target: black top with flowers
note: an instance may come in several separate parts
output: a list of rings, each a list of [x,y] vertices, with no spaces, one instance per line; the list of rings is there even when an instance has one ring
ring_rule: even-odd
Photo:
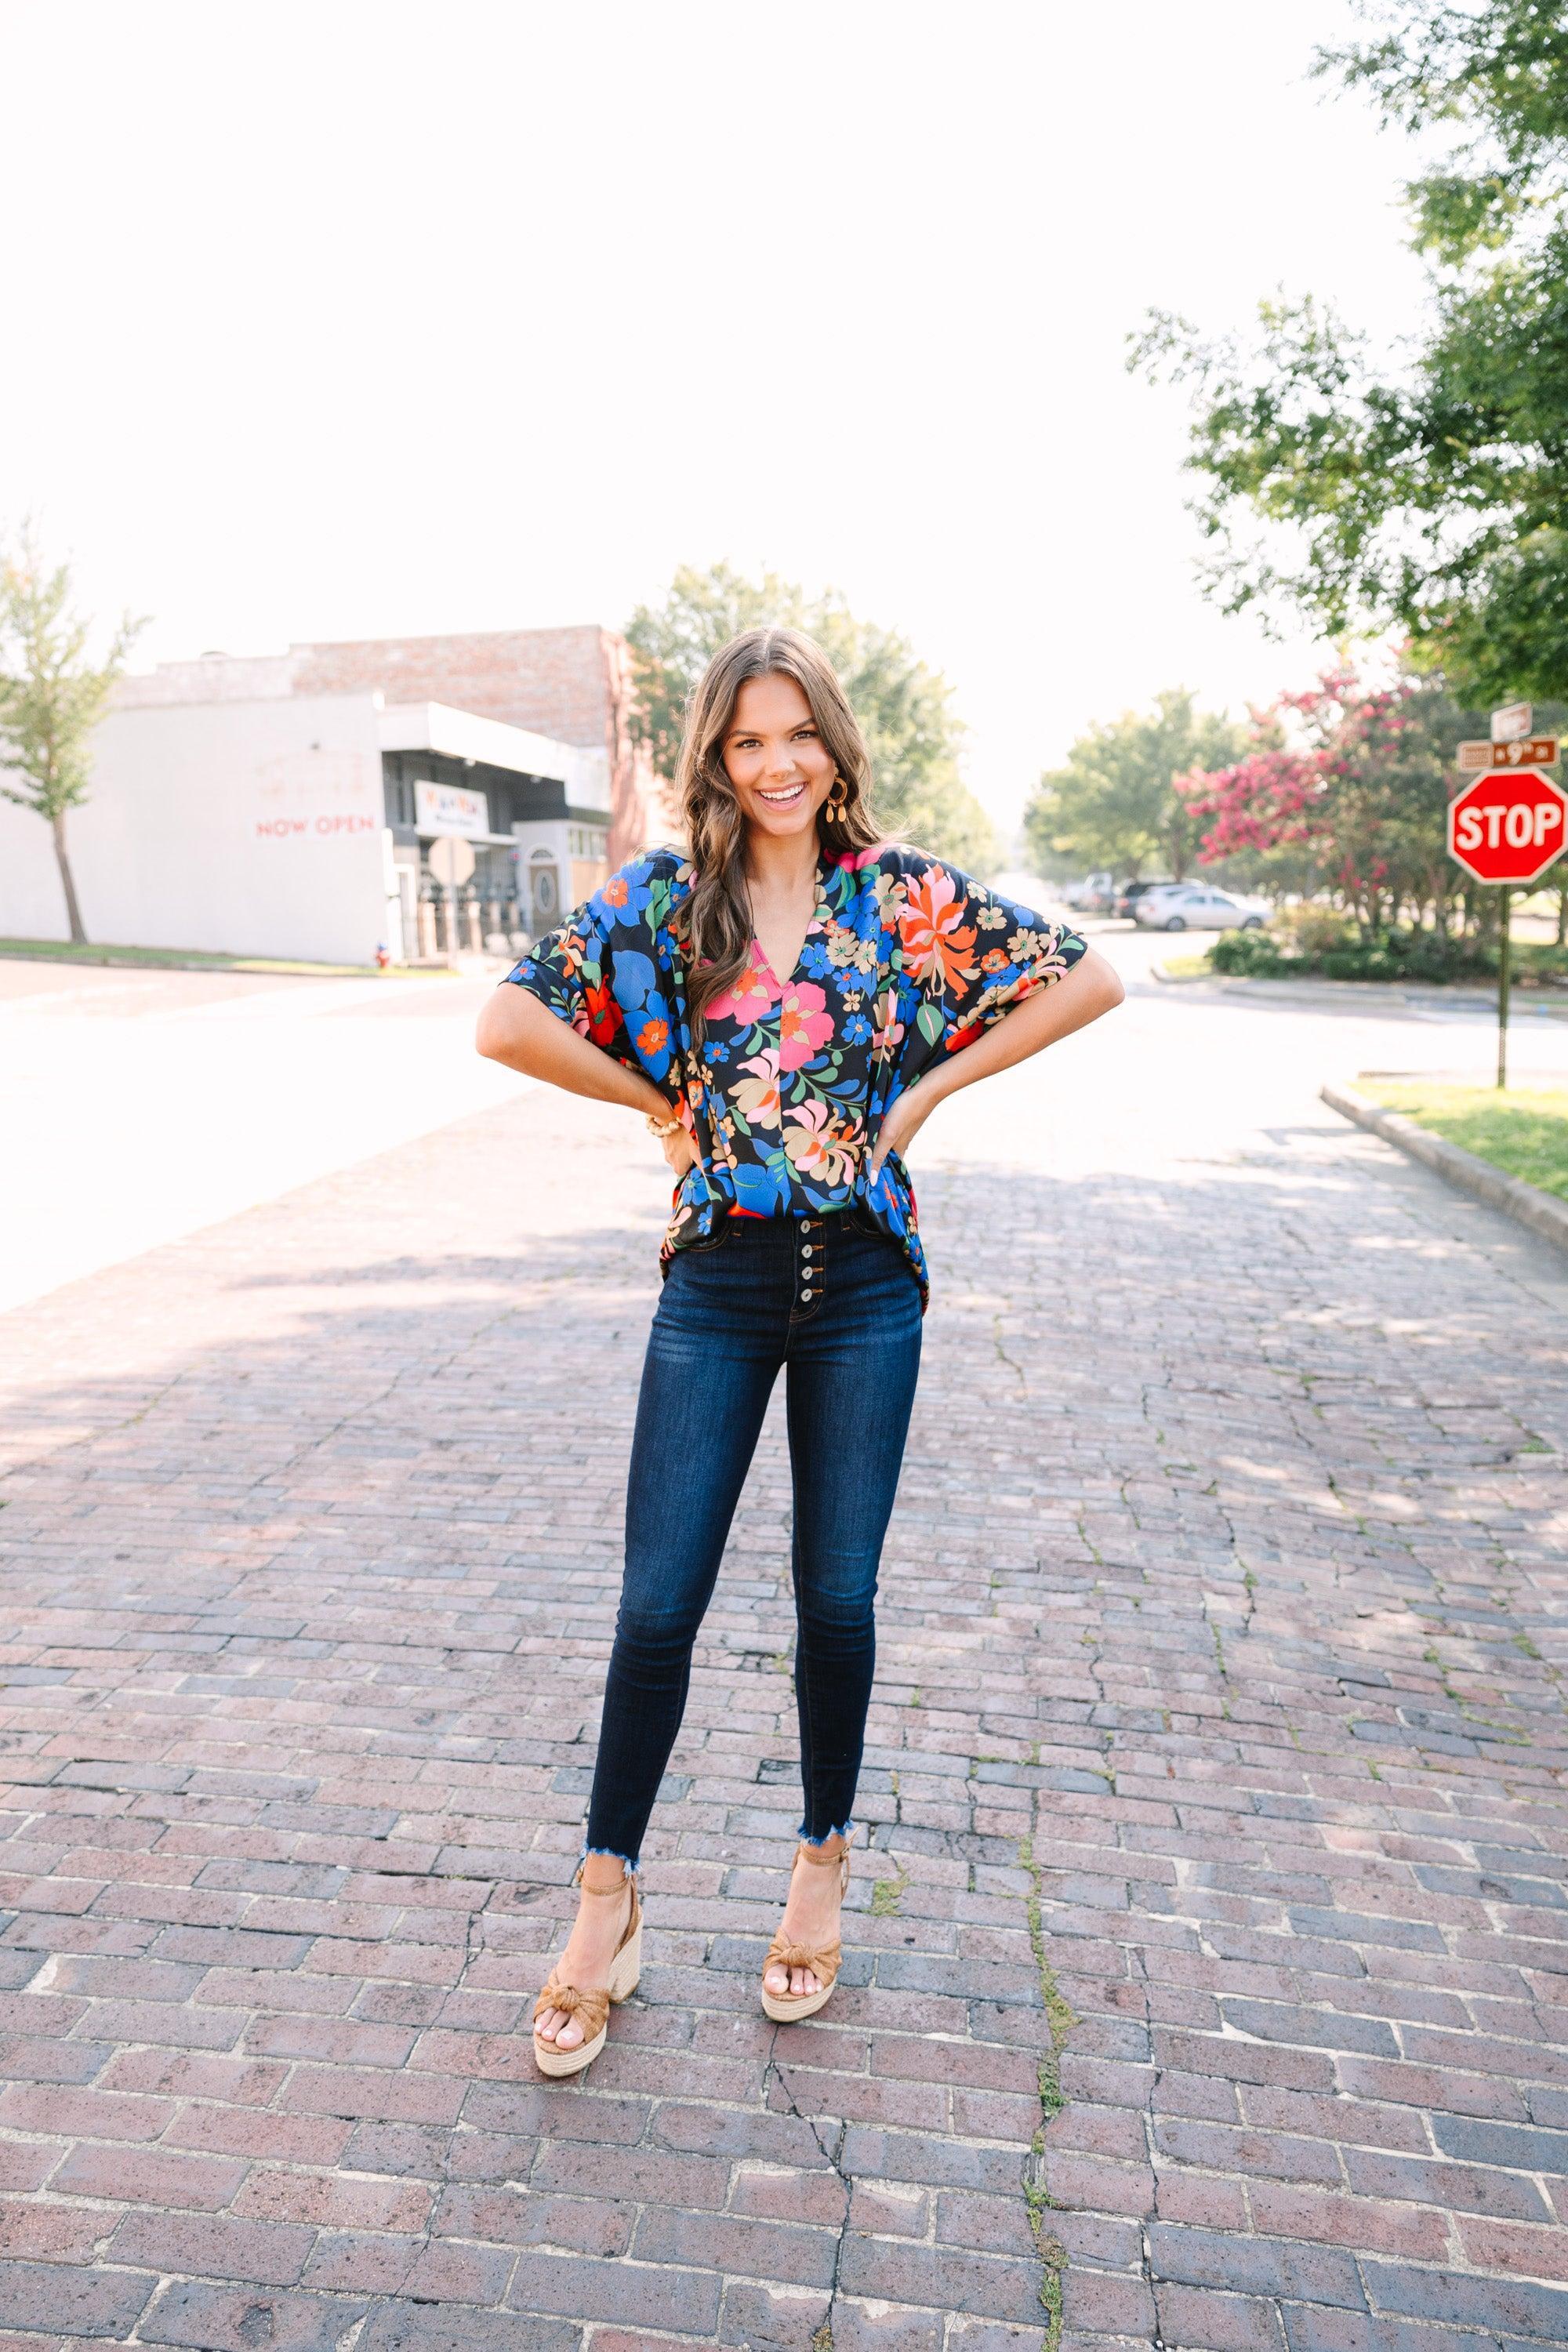
[[[691,888],[693,867],[674,849],[652,850],[633,858],[508,974],[599,1046],[661,1087],[689,1127],[701,1159],[678,1183],[660,1259],[712,1236],[723,1217],[833,1213],[858,1202],[903,1249],[925,1298],[929,1284],[909,1173],[895,1152],[869,1177],[870,1150],[890,1105],[942,1057],[962,1049],[1026,994],[1062,977],[1086,950],[1080,936],[1008,900],[944,862],[907,847],[888,845],[819,860],[816,906],[794,973],[781,981],[754,941],[749,971],[706,1009],[701,1053],[691,1050],[683,952],[669,919]]]

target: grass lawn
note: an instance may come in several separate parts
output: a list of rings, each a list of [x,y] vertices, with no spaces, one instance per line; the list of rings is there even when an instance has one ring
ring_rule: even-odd
[[[1363,1076],[1356,1081],[1358,1089],[1381,1107],[1410,1118],[1423,1127],[1508,1173],[1561,1199],[1568,1200],[1568,1088],[1519,1085],[1500,1092],[1493,1087],[1477,1087]]]
[[[231,956],[204,951],[61,941],[0,939],[0,957],[94,965],[126,965],[156,969],[195,969],[230,971],[315,976],[416,976],[414,968],[393,964],[384,975],[378,966],[313,962],[301,961]],[[416,976],[432,976],[426,969]]]

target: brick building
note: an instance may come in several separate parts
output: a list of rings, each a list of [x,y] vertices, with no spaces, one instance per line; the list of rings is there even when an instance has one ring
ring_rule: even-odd
[[[329,695],[367,688],[383,691],[388,704],[440,703],[606,756],[611,787],[611,818],[606,855],[612,866],[651,840],[667,838],[672,827],[660,784],[630,734],[632,692],[631,649],[623,636],[595,625],[565,627],[293,646],[289,655],[294,692]]]
[[[92,796],[73,820],[73,845],[87,919],[96,936],[130,943],[363,962],[389,947],[395,957],[476,950],[512,952],[604,881],[612,865],[672,830],[658,782],[631,737],[631,648],[616,633],[591,626],[289,646],[285,654],[237,657],[213,653],[120,680],[95,740]],[[63,937],[66,919],[52,853],[37,821],[0,802],[0,928],[14,937]]]

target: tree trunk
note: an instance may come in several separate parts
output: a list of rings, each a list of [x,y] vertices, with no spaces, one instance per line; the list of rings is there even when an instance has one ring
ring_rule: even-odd
[[[1556,942],[1560,947],[1568,943],[1568,885],[1558,885],[1559,904],[1556,934]]]
[[[54,845],[66,903],[71,941],[75,944],[87,944],[87,936],[82,922],[67,847],[65,813],[59,810],[52,818]]]

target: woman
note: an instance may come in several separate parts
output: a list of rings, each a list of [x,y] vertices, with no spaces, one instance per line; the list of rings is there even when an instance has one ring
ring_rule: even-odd
[[[762,2006],[775,2020],[808,2016],[827,2000],[839,1967],[838,1927],[874,1659],[874,1593],[916,1382],[927,1279],[903,1151],[939,1101],[1081,1027],[1121,1000],[1120,982],[1086,943],[921,852],[882,843],[870,811],[868,749],[833,669],[812,640],[789,629],[752,629],[715,656],[692,697],[678,774],[691,856],[663,849],[637,856],[512,971],[480,1017],[479,1050],[523,1073],[645,1115],[679,1181],[661,1255],[664,1284],[642,1376],[628,1486],[626,1567],[582,1860],[578,1919],[535,2008],[534,2056],[547,2075],[580,2072],[604,2044],[609,2007],[635,1989],[640,1959],[639,1844],[684,1711],[692,1651],[777,1370],[785,1365],[795,1502],[795,1678],[805,1805],[787,1904],[763,1967]]]

